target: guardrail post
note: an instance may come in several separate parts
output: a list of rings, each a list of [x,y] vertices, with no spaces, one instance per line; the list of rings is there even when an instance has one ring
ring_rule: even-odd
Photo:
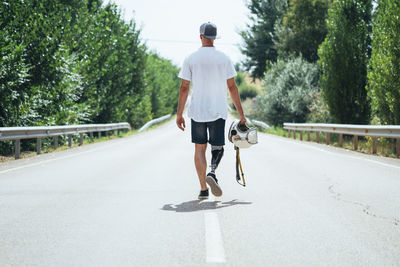
[[[37,154],[41,154],[42,139],[41,138],[37,138]]]
[[[400,157],[400,138],[397,138],[396,153],[397,157]]]
[[[372,143],[373,141],[372,146],[372,153],[375,154],[377,153],[377,142],[376,144],[377,139],[376,137],[372,137]]]
[[[290,138],[291,134],[291,130],[289,128],[288,130],[288,138]]]
[[[339,134],[339,147],[343,147],[343,134]]]
[[[80,133],[80,145],[83,145],[83,133]]]
[[[296,139],[296,130],[292,131],[294,132],[293,139]]]
[[[98,134],[98,138],[101,138],[101,132],[99,130]]]
[[[93,142],[93,132],[90,132],[89,134],[91,142]]]
[[[117,134],[119,137],[120,133],[120,129],[117,129]]]
[[[71,147],[72,145],[72,135],[68,135],[68,146]]]
[[[310,136],[310,132],[308,130],[307,133],[307,141],[310,141],[311,140]]]
[[[316,131],[316,142],[319,143],[319,131]]]
[[[354,146],[354,150],[358,150],[358,136],[356,135],[355,134],[353,140]]]
[[[19,159],[20,157],[20,146],[21,148],[20,143],[20,139],[16,139],[18,140],[15,140],[15,159]]]
[[[58,136],[55,136],[54,139],[54,149],[57,149],[58,147]]]
[[[328,131],[326,134],[326,144],[329,145],[330,143],[330,134]]]

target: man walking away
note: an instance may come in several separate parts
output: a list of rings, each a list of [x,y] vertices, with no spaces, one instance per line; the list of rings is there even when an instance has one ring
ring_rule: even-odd
[[[225,142],[225,123],[227,116],[227,88],[240,117],[240,124],[246,123],[246,121],[240,101],[239,93],[234,78],[237,74],[228,56],[214,48],[214,42],[217,35],[217,27],[213,24],[209,22],[201,25],[200,30],[200,38],[202,45],[198,50],[187,57],[184,62],[178,77],[182,79],[179,94],[176,124],[182,130],[186,128],[183,112],[184,108],[189,92],[190,81],[193,85],[190,105],[188,111],[188,115],[191,119],[191,135],[192,143],[195,143],[195,150],[194,161],[200,184],[201,189],[198,199],[207,199],[209,195],[207,184],[210,186],[212,193],[216,196],[222,196],[222,191],[217,180],[215,172],[220,162],[223,155]],[[206,159],[207,142],[211,145],[212,158],[211,163],[211,171],[206,175],[207,164]]]

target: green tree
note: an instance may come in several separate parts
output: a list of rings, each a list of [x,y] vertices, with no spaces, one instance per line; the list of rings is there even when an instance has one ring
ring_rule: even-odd
[[[134,21],[125,22],[118,7],[114,4],[103,5],[103,0],[76,0],[64,1],[54,0],[42,1],[4,0],[0,5],[0,92],[0,126],[25,126],[82,123],[103,123],[121,121],[129,121],[133,127],[139,127],[154,116],[163,113],[172,113],[176,110],[177,80],[177,68],[168,61],[152,54],[148,54],[140,36],[140,32]]]
[[[273,64],[267,73],[264,82],[264,93],[257,97],[257,101],[258,105],[256,115],[260,119],[268,122],[274,125],[281,125],[285,122],[304,122],[310,112],[309,106],[312,102],[314,93],[318,91],[318,69],[316,64],[307,62],[302,57],[284,60],[279,59],[277,63]]]
[[[16,44],[14,41],[7,37],[7,33],[4,28],[0,30],[0,104],[0,127],[18,125],[19,121],[19,109],[25,102],[27,92],[23,90],[28,78],[29,67],[25,62],[25,53],[24,46]]]
[[[270,63],[276,62],[278,54],[273,41],[276,39],[275,24],[280,21],[285,12],[287,5],[287,0],[251,0],[246,4],[251,14],[250,19],[252,24],[247,26],[247,30],[240,32],[243,40],[243,45],[240,50],[246,57],[243,63],[244,68],[251,73],[252,78],[263,78],[266,70]]]
[[[74,25],[75,33],[69,46],[75,51],[79,59],[79,71],[83,78],[83,93],[77,103],[88,103],[90,112],[90,121],[98,123],[128,121],[136,128],[151,118],[151,103],[139,103],[149,101],[144,88],[144,73],[146,57],[146,47],[141,43],[140,34],[134,21],[127,23],[122,18],[118,7],[114,4],[109,4],[101,8],[97,8],[98,3],[94,1],[89,11],[82,14],[86,15]]]
[[[400,51],[399,47],[400,41],[400,1],[380,0],[378,2],[376,19],[373,25],[372,56],[371,55],[369,74],[368,72],[369,83],[368,88],[370,96],[372,100],[372,107],[374,112],[384,124],[400,124]]]
[[[180,81],[178,77],[179,69],[168,60],[161,57],[154,53],[150,53],[147,58],[146,67],[146,80],[147,88],[151,95],[152,117],[159,117],[176,112]]]
[[[13,58],[18,60],[20,64],[28,67],[24,77],[24,82],[17,87],[1,82],[6,91],[12,89],[15,100],[11,103],[15,107],[3,119],[5,126],[16,126],[50,124],[54,124],[60,114],[64,112],[62,101],[71,96],[72,91],[64,91],[60,85],[69,73],[69,69],[61,67],[65,61],[65,53],[60,51],[65,49],[62,45],[65,34],[71,31],[70,27],[81,7],[83,1],[75,0],[66,2],[51,0],[46,2],[35,0],[30,1],[4,1],[0,7],[2,16],[0,21],[2,31],[0,43],[15,45],[16,50],[10,54],[19,55]]]
[[[367,75],[367,67],[370,50],[370,31],[371,13],[372,7],[371,0],[336,0],[329,12],[327,23],[328,33],[319,50],[320,61],[318,61],[321,71],[320,83],[323,90],[323,95],[329,108],[330,113],[335,120],[340,123],[345,123],[368,124],[370,115],[370,105],[368,100],[366,87]]]
[[[283,19],[282,24],[276,26],[276,31],[277,39],[275,43],[277,49],[280,57],[285,57],[292,54],[296,56],[303,56],[308,62],[316,62],[318,59],[318,48],[324,39],[327,33],[327,29],[325,21],[327,16],[327,12],[332,0],[290,0],[288,10]]]

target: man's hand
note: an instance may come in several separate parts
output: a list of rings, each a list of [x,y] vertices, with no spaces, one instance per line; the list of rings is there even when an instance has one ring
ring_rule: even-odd
[[[186,126],[185,124],[185,120],[184,120],[183,116],[177,116],[176,123],[179,129],[182,129],[180,130],[184,131]]]
[[[240,117],[240,123],[238,124],[245,124],[247,120],[246,119],[244,116],[242,117]]]

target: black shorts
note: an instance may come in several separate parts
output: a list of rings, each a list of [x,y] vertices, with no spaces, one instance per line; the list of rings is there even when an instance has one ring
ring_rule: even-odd
[[[192,119],[191,122],[191,129],[192,143],[201,144],[206,144],[207,142],[211,145],[217,146],[221,146],[225,145],[225,120],[221,118],[217,120],[209,122],[197,122]],[[207,128],[208,130],[208,135],[207,135]]]

